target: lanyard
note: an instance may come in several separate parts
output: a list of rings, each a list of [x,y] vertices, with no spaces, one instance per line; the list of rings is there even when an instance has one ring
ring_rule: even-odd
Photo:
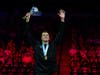
[[[47,54],[47,53],[49,46],[47,43],[46,47],[46,49],[43,43],[42,46],[42,47],[44,55],[45,57]]]

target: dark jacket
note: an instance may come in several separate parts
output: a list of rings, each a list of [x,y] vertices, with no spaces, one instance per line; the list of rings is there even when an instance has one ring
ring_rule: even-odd
[[[50,44],[49,42],[49,49],[48,47],[47,58],[48,56],[47,60],[44,59],[43,50],[42,49],[42,45],[40,41],[34,40],[34,38],[30,32],[29,29],[29,25],[26,25],[29,23],[26,24],[25,29],[25,33],[27,36],[28,40],[31,44],[33,46],[34,50],[35,54],[34,52],[35,61],[35,65],[34,66],[35,72],[49,72],[47,73],[56,71],[57,68],[56,63],[56,50],[55,46],[58,42],[59,41],[60,41],[63,35],[64,29],[64,24],[66,23],[61,22],[60,24],[60,28],[58,33],[55,38]],[[34,44],[35,42],[35,46]]]

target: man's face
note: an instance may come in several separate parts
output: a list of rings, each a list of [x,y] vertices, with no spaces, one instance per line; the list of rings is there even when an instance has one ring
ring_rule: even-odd
[[[41,38],[42,41],[47,42],[49,41],[49,33],[47,32],[43,32]]]

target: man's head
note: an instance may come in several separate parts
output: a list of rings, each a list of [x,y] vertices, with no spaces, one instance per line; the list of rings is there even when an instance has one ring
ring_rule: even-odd
[[[42,42],[49,42],[50,39],[49,34],[49,33],[45,31],[43,32],[42,33],[41,38]]]

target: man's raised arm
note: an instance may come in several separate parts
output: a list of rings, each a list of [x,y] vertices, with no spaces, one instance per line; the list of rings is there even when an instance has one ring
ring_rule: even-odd
[[[28,43],[33,46],[35,41],[35,39],[33,35],[32,34],[30,28],[31,30],[29,23],[30,25],[29,20],[30,18],[29,17],[25,20],[24,27],[24,34]],[[28,13],[27,12],[27,14],[28,14]]]
[[[62,36],[63,38],[65,24],[65,11],[62,9],[60,9],[58,15],[60,18],[60,24],[59,31],[54,40],[54,44],[55,43],[61,42]]]

